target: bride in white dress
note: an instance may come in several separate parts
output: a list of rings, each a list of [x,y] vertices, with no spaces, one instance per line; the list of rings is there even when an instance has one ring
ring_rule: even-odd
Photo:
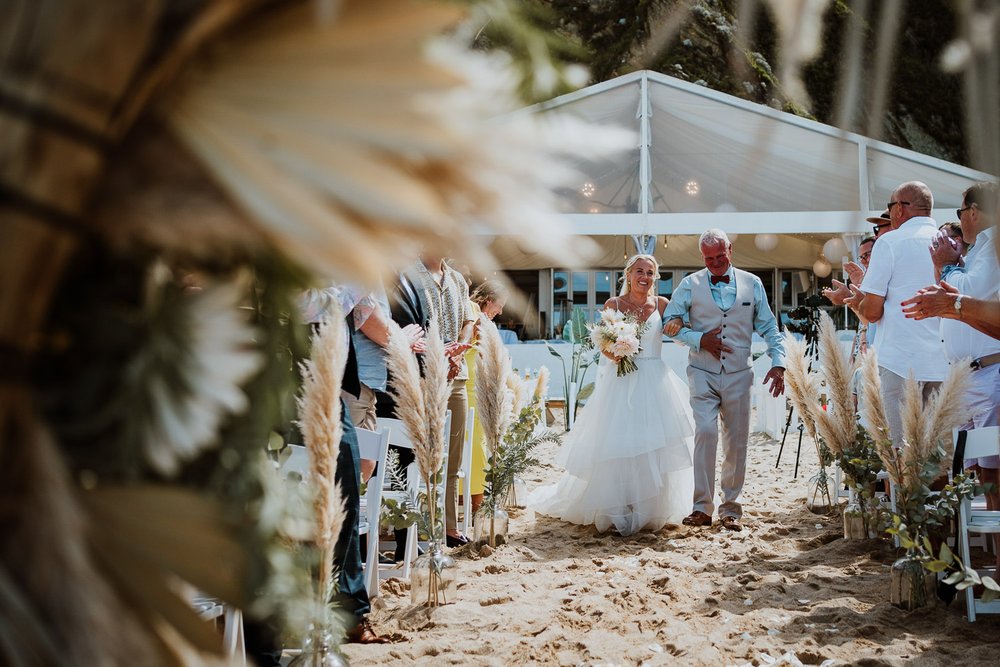
[[[641,349],[635,358],[637,370],[618,377],[614,358],[601,359],[594,391],[558,453],[556,463],[566,469],[558,483],[539,488],[531,496],[531,505],[540,513],[577,524],[594,525],[602,533],[613,527],[622,535],[630,535],[642,529],[657,530],[668,523],[678,524],[689,511],[693,492],[692,451],[694,430],[686,384],[661,360],[662,316],[668,300],[653,293],[659,274],[655,257],[637,254],[625,266],[626,281],[620,296],[609,299],[603,306],[633,315],[650,325],[640,341]]]

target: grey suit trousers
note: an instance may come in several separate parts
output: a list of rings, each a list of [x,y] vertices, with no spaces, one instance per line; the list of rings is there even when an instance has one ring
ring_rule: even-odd
[[[692,407],[695,424],[695,439],[693,459],[694,473],[693,510],[703,512],[711,516],[715,507],[715,478],[720,416],[722,423],[723,464],[721,477],[722,503],[719,507],[719,516],[742,517],[741,496],[745,478],[753,375],[751,367],[738,372],[716,374],[689,366],[687,370]]]

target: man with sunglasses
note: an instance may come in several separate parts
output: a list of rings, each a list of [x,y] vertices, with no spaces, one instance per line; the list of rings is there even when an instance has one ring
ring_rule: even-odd
[[[926,250],[938,232],[936,222],[929,216],[933,206],[933,194],[923,182],[913,181],[899,185],[892,194],[887,206],[892,230],[884,234],[873,247],[869,268],[860,287],[851,286],[852,295],[844,301],[868,321],[878,323],[873,343],[877,351],[883,398],[886,406],[891,438],[896,447],[902,446],[901,406],[906,378],[912,373],[922,392],[925,402],[947,375],[947,364],[942,354],[938,319],[914,320],[905,317],[900,303],[934,280],[934,265]]]
[[[878,238],[892,229],[889,210],[888,209],[878,216],[865,218],[867,219],[865,220],[873,225],[873,234],[876,239]]]

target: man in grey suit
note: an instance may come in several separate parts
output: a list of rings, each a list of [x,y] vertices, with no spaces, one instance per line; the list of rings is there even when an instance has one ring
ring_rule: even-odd
[[[778,328],[759,277],[731,266],[732,244],[723,230],[709,229],[700,236],[699,245],[706,268],[687,276],[680,282],[663,314],[664,331],[689,347],[688,380],[695,427],[693,511],[682,522],[690,526],[711,526],[715,500],[715,474],[720,415],[722,420],[723,463],[721,481],[723,501],[717,510],[724,529],[741,531],[742,507],[740,501],[745,477],[753,376],[750,354],[751,338],[754,330],[765,339],[773,366],[763,380],[774,397],[783,393],[784,349]],[[683,322],[677,332],[677,322],[668,322],[676,319]]]

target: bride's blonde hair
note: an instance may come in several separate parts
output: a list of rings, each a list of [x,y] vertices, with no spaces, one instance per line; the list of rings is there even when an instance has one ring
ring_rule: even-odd
[[[629,258],[625,265],[622,278],[622,284],[620,289],[619,296],[625,296],[630,290],[630,285],[627,274],[636,262],[640,260],[646,260],[653,264],[655,276],[650,294],[655,296],[656,292],[657,282],[659,278],[659,266],[658,262],[654,256],[646,254],[637,254]]]

